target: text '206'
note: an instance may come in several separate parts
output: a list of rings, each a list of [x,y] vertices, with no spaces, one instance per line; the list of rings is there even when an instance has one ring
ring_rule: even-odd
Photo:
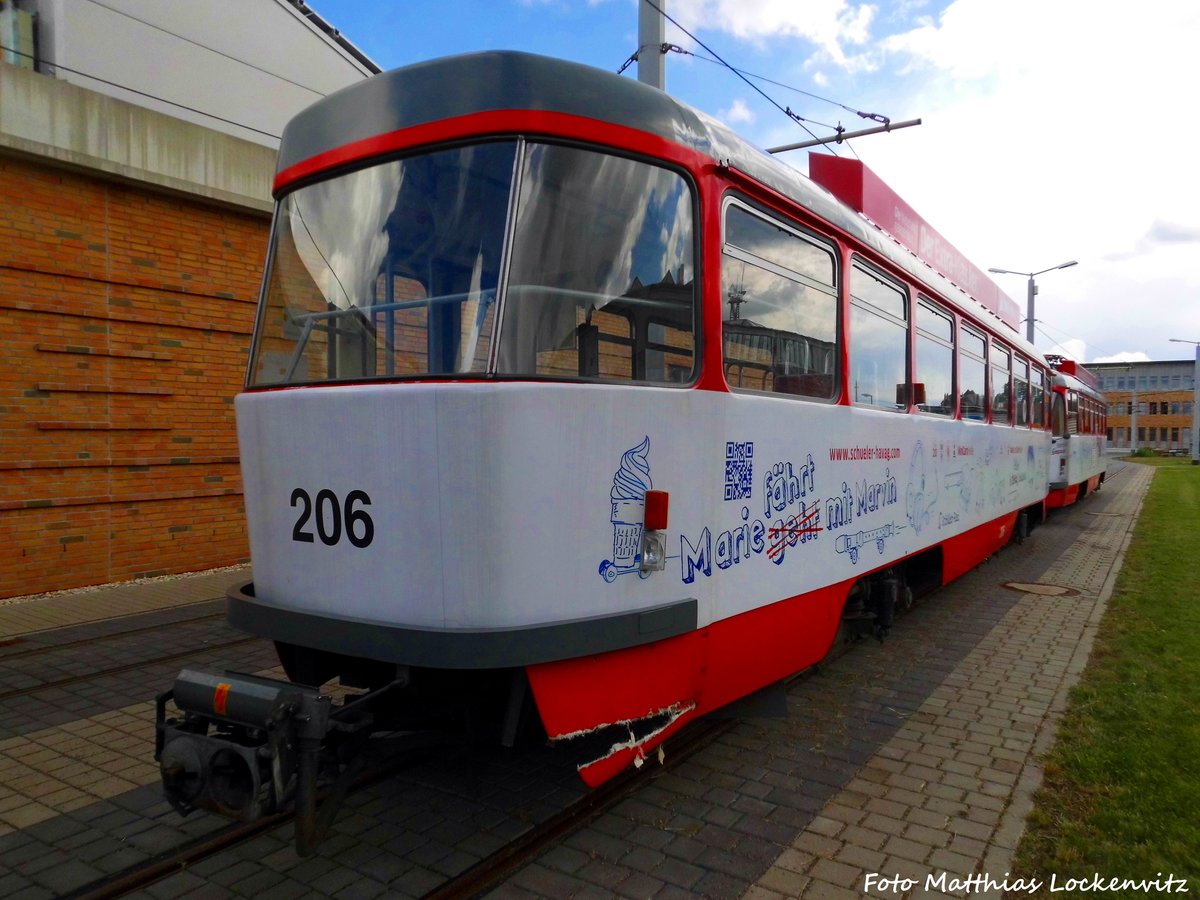
[[[332,490],[322,489],[317,492],[314,499],[304,488],[295,488],[291,495],[290,505],[294,508],[299,507],[299,514],[292,531],[292,539],[299,542],[314,543],[317,537],[326,546],[335,546],[345,537],[356,548],[365,548],[373,542],[375,528],[373,520],[364,507],[371,506],[371,499],[365,491],[353,490],[347,494],[343,504]]]

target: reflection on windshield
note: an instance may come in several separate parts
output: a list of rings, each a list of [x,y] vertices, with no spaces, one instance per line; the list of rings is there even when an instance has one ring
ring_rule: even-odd
[[[380,165],[300,189],[281,201],[252,377],[255,384],[299,383],[395,376],[486,371],[516,144],[508,142],[465,148]]]
[[[466,373],[685,382],[693,378],[695,311],[693,205],[690,189],[679,174],[642,163],[586,150],[509,141],[462,148],[382,164],[299,189],[280,201],[268,277],[257,326],[251,384],[264,385]],[[506,297],[500,298],[500,275],[506,251],[512,257]],[[515,194],[515,225],[506,250],[505,226]],[[503,308],[503,327],[497,332],[497,314]]]
[[[690,381],[693,361],[694,268],[691,194],[685,181],[675,173],[614,156],[546,145],[530,146],[523,168],[497,372],[508,374],[565,375],[627,380]]]

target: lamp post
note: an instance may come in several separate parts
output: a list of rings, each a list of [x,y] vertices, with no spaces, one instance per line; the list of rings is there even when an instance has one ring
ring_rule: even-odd
[[[998,268],[988,268],[989,273],[1023,275],[1028,278],[1027,310],[1026,325],[1026,339],[1030,344],[1034,344],[1034,320],[1035,298],[1037,290],[1034,280],[1035,276],[1054,270],[1061,269],[1077,265],[1077,261],[1073,260],[1035,272],[1023,272]]]
[[[1200,465],[1200,341],[1196,341],[1181,339],[1168,339],[1172,342],[1185,343],[1195,345],[1195,366],[1193,382],[1193,399],[1191,433],[1191,462],[1193,466]]]

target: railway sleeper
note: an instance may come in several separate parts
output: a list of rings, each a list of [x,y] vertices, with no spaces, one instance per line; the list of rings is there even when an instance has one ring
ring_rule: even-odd
[[[218,674],[186,669],[178,675],[171,689],[156,697],[156,759],[159,763],[165,796],[175,810],[185,816],[200,808],[246,823],[281,811],[294,802],[297,852],[310,856],[330,825],[345,794],[362,768],[364,748],[377,720],[372,707],[395,688],[403,686],[399,680],[377,691],[347,697],[339,703],[316,688],[239,673]],[[331,785],[318,816],[318,782]],[[179,714],[167,717],[167,703],[172,701]]]

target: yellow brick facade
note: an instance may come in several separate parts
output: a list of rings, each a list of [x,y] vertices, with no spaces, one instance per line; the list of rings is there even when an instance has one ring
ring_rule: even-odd
[[[1195,363],[1191,360],[1182,361],[1156,361],[1125,364],[1109,363],[1092,363],[1087,366],[1099,380],[1109,408],[1108,425],[1110,446],[1117,448],[1143,447],[1160,451],[1190,452]],[[1135,426],[1130,407],[1135,401],[1138,406]],[[1138,430],[1136,436],[1130,433],[1134,427]]]

